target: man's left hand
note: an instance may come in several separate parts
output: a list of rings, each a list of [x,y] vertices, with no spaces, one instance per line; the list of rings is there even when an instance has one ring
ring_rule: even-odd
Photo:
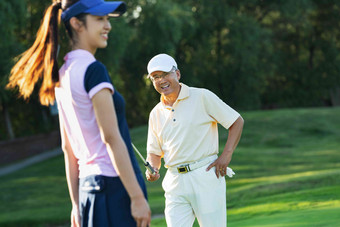
[[[207,171],[208,171],[212,168],[215,167],[215,173],[217,177],[217,178],[226,176],[227,170],[227,168],[231,160],[231,155],[227,155],[224,153],[222,153],[222,155],[216,159],[213,163],[210,164],[206,170]]]

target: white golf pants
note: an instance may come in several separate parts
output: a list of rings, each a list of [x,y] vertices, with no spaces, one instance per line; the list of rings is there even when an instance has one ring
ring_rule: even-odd
[[[226,227],[227,223],[226,204],[226,184],[224,176],[217,178],[215,174],[215,166],[207,172],[206,168],[210,165],[208,164],[197,169],[183,174],[168,170],[162,183],[162,186],[165,192],[166,203],[165,214],[167,225],[169,227],[191,227],[193,224],[196,216],[201,227]]]

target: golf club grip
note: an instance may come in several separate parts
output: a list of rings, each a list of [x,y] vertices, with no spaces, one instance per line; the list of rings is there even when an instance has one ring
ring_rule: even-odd
[[[146,168],[151,174],[155,174],[155,172],[151,165],[150,166],[149,162],[146,162],[146,164],[144,164]]]

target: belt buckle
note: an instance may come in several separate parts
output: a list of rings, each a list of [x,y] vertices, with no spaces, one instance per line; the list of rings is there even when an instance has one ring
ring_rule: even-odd
[[[190,169],[189,164],[188,164],[181,166],[177,167],[178,172],[181,173],[186,173],[190,171]]]

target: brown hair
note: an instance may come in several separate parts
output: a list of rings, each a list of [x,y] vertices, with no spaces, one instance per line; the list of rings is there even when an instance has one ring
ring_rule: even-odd
[[[58,85],[59,77],[57,56],[58,48],[58,29],[60,22],[60,9],[65,9],[79,1],[77,0],[69,0],[63,1],[63,4],[57,0],[50,6],[46,10],[43,20],[37,33],[36,39],[32,46],[29,49],[19,56],[19,61],[15,64],[10,73],[9,82],[6,87],[9,88],[15,88],[17,85],[19,89],[19,95],[27,100],[34,90],[35,84],[42,80],[39,93],[40,103],[43,105],[53,104],[55,97],[54,87]],[[72,30],[68,21],[65,25],[71,39],[72,41]]]

